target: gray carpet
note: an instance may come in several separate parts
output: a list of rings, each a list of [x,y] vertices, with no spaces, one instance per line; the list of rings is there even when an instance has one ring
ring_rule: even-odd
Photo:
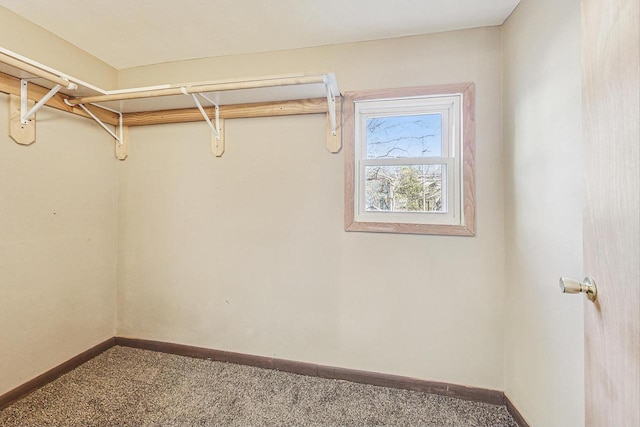
[[[257,368],[190,358],[122,347],[115,347],[0,412],[0,426],[138,426],[142,425],[305,426],[517,426],[504,407],[466,401],[435,395],[304,376]]]

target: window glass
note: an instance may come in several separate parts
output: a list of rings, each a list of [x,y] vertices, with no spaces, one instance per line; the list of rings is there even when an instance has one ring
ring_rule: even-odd
[[[424,114],[422,115],[387,116],[367,118],[366,123],[366,157],[370,159],[401,158],[438,157],[442,155],[442,114]]]
[[[366,188],[365,193],[365,210],[369,212],[381,211],[386,212],[445,212],[445,206],[443,199],[443,172],[446,177],[446,165],[431,164],[429,165],[370,166],[365,167]]]

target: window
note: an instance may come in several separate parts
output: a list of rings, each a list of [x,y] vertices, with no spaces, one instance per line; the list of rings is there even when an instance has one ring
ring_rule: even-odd
[[[464,84],[346,93],[344,100],[345,176],[345,230],[425,234],[462,235],[470,236],[475,234],[474,157],[474,84]]]

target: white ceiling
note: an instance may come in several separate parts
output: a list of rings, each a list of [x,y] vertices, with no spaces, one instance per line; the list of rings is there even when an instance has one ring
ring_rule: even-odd
[[[158,63],[205,57],[279,50],[395,37],[502,24],[520,0],[0,0],[1,5],[57,35],[118,69]]]

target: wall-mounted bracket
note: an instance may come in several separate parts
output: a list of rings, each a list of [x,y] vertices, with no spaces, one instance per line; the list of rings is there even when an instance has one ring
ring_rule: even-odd
[[[62,85],[57,84],[34,105],[28,110],[28,79],[22,79],[20,88],[21,112],[21,123],[25,125],[29,124],[29,119],[31,119],[42,106],[43,106],[54,96],[62,89]]]
[[[222,156],[225,148],[224,143],[223,130],[221,124],[223,121],[220,120],[219,113],[219,105],[208,97],[201,93],[188,93],[186,88],[182,88],[182,92],[187,95],[191,95],[197,107],[208,125],[212,131],[212,152],[218,157]],[[204,109],[197,96],[199,96],[206,100],[214,106],[215,110],[215,126],[211,121],[208,115]]]
[[[24,145],[28,145],[35,142],[35,125],[36,127],[35,115],[44,105],[62,89],[62,85],[57,84],[51,89],[36,103],[28,99],[28,79],[20,79],[20,98],[11,94],[10,101],[10,112],[9,135],[18,143]]]
[[[89,109],[83,104],[77,104],[83,111],[92,118],[108,133],[116,140],[116,157],[120,160],[124,160],[128,155],[128,127],[123,126],[123,116],[121,112],[102,106],[94,104],[89,104],[94,106],[114,113],[119,116],[119,124],[117,129],[117,133],[113,131]],[[71,105],[66,99],[65,100],[66,104]]]
[[[23,145],[29,145],[35,142],[36,133],[35,128],[35,116],[29,120],[27,124],[23,124],[21,120],[21,100],[19,96],[11,94],[9,97],[9,136],[17,143]],[[29,100],[27,105],[31,107],[36,103]]]
[[[120,137],[120,141],[115,144],[116,148],[115,150],[116,158],[119,160],[125,160],[128,156],[128,148],[129,142],[128,134],[129,126],[123,126],[118,128],[119,130],[118,136]]]
[[[335,75],[331,74],[325,74],[323,77],[323,81],[325,85],[327,102],[327,149],[334,154],[341,150],[342,140],[341,142],[340,126],[338,122],[338,104],[336,101],[336,97],[341,95],[338,93],[334,93],[334,87],[337,87],[337,83],[335,80]]]
[[[327,95],[328,112],[329,116],[332,134],[333,136],[337,136],[337,125],[336,102],[335,98],[336,94],[333,93],[332,87],[332,83],[328,74],[323,75],[323,80],[325,84]]]
[[[219,119],[218,127],[219,131],[219,138],[216,138],[212,131],[211,138],[211,148],[212,152],[216,157],[220,157],[224,154],[225,148],[225,142],[224,144],[225,139],[224,135],[225,123],[225,119]]]
[[[106,124],[101,120],[90,110],[83,104],[76,104],[92,118],[107,132],[120,144],[124,144],[122,140],[115,132],[108,128]],[[124,134],[122,129],[123,127],[122,113],[102,107],[96,105],[96,107],[105,109],[113,112],[119,115],[119,123],[120,135]],[[67,102],[66,98],[64,102]]]

